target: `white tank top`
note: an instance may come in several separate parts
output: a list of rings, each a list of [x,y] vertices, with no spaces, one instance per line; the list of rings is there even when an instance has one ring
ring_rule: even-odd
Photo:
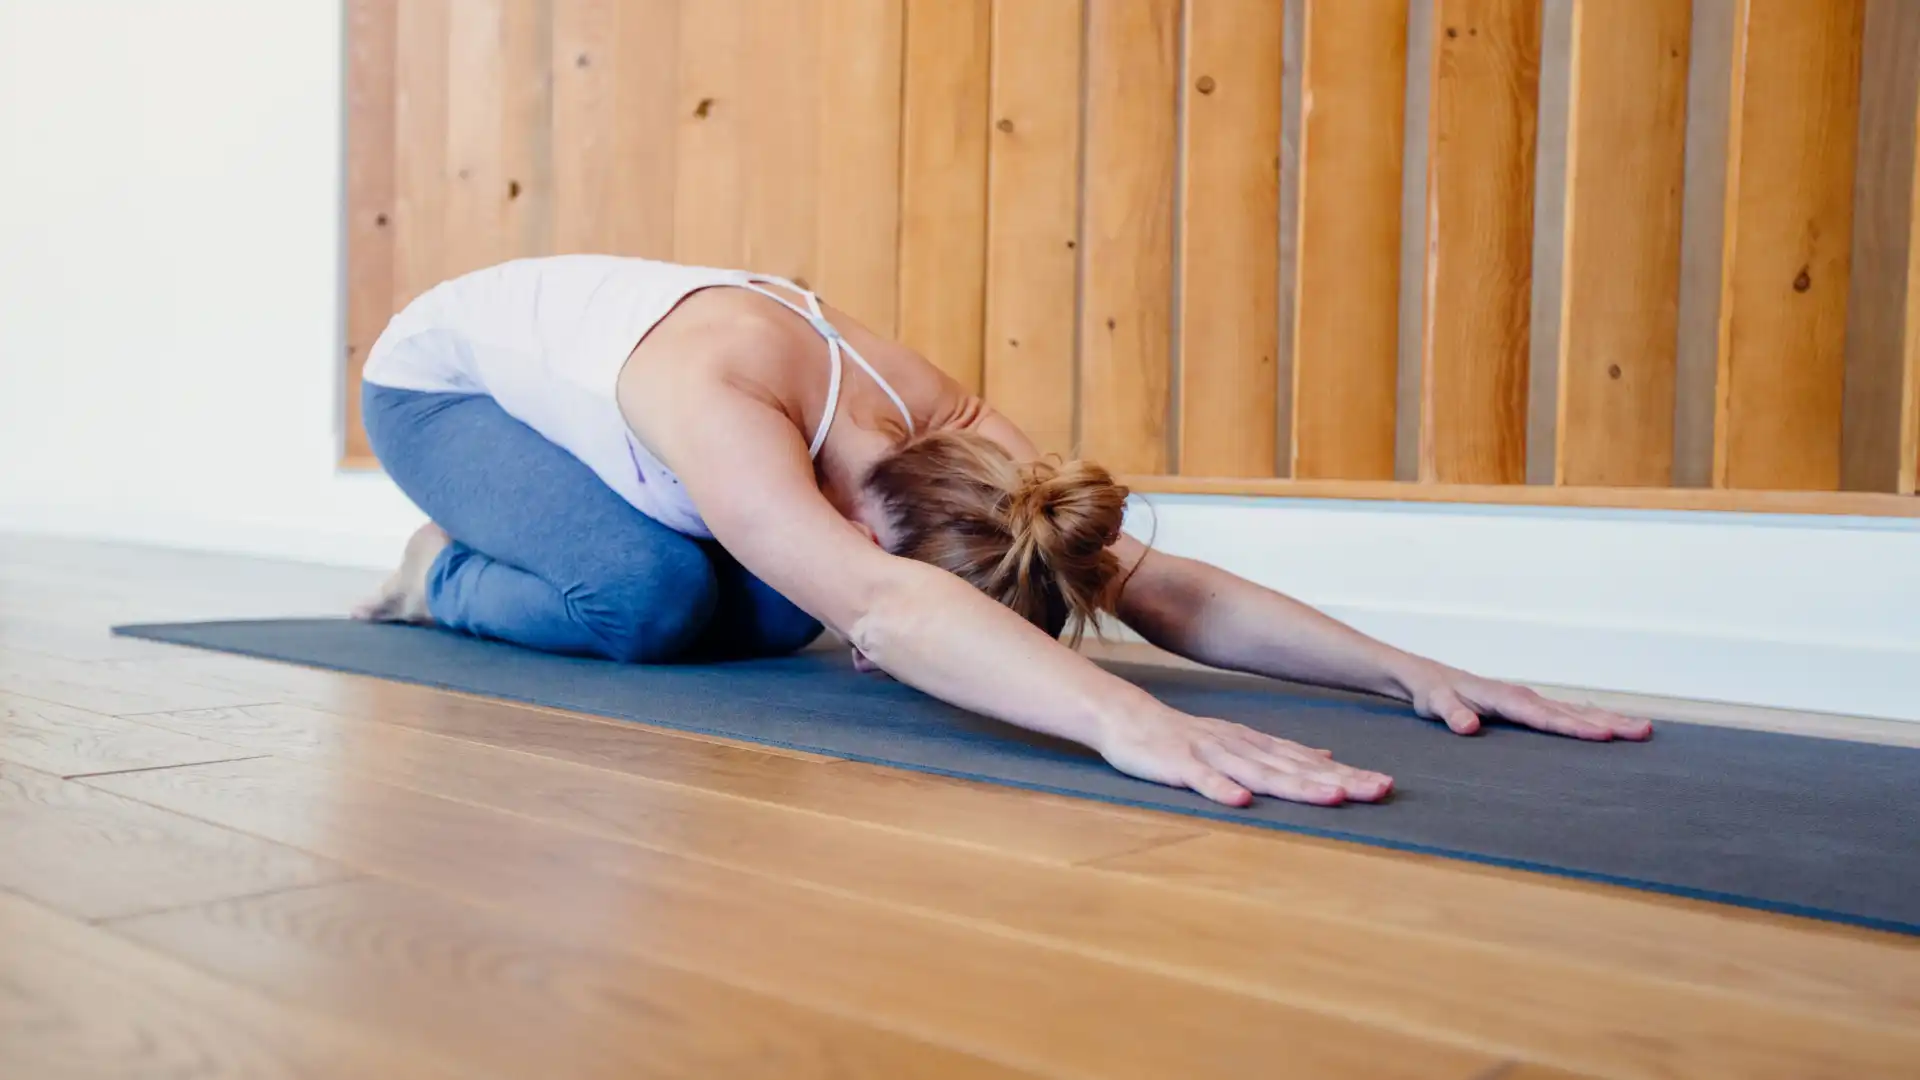
[[[602,481],[641,512],[677,532],[704,538],[712,535],[677,478],[633,435],[618,407],[615,385],[624,363],[643,336],[691,292],[713,286],[743,287],[770,297],[808,321],[829,345],[829,389],[823,419],[810,444],[810,456],[818,453],[834,420],[842,381],[843,353],[875,380],[914,430],[911,415],[901,398],[825,318],[815,295],[786,281],[742,271],[602,255],[569,255],[516,260],[454,278],[424,293],[397,314],[370,350],[363,374],[365,382],[394,389],[488,395],[507,412],[587,465]],[[785,286],[804,299],[805,308],[762,286],[762,282]]]

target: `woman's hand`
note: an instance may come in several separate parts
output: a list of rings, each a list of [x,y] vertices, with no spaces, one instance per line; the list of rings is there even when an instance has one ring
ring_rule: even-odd
[[[1483,718],[1500,719],[1537,730],[1595,741],[1616,739],[1645,740],[1651,736],[1651,722],[1625,717],[1597,708],[1554,701],[1524,687],[1483,678],[1437,664],[1425,666],[1413,676],[1401,679],[1419,716],[1441,721],[1456,734],[1471,735],[1479,731]]]
[[[1190,716],[1170,710],[1150,720],[1132,720],[1113,725],[1095,747],[1115,769],[1136,777],[1176,787],[1189,788],[1214,801],[1236,807],[1248,806],[1255,794],[1320,805],[1337,805],[1349,800],[1372,802],[1384,797],[1392,788],[1392,779],[1383,774],[1356,769],[1332,761],[1330,751],[1307,747],[1223,720]]]

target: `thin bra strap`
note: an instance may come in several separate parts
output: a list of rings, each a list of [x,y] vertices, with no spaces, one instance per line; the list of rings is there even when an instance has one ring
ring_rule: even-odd
[[[909,436],[916,431],[912,416],[904,401],[891,386],[865,359],[826,317],[815,293],[783,280],[771,278],[748,278],[741,286],[772,299],[804,318],[827,343],[830,361],[829,384],[823,417],[809,448],[809,458],[816,456],[823,445],[835,418],[842,381],[842,354],[849,356],[882,390],[903,416]],[[762,285],[763,280],[781,285],[801,294],[808,303],[805,309]]]

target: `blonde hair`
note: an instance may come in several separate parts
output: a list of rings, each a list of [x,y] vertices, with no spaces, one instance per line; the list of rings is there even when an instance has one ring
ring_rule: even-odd
[[[932,431],[906,441],[873,467],[864,483],[894,527],[896,555],[926,562],[952,572],[1056,638],[1072,623],[1075,644],[1099,612],[1112,610],[1118,594],[1119,561],[1107,548],[1119,538],[1128,492],[1103,467],[1087,461],[1018,463],[987,437],[964,431]]]

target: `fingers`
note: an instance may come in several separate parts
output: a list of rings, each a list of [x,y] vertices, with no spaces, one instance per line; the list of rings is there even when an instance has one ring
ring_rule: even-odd
[[[1450,730],[1459,735],[1474,735],[1480,730],[1481,724],[1479,715],[1465,704],[1457,694],[1450,689],[1443,688],[1434,693],[1428,704],[1433,716],[1445,723]]]
[[[1239,742],[1244,752],[1261,763],[1282,772],[1340,788],[1347,799],[1372,802],[1384,797],[1393,789],[1393,779],[1385,774],[1357,768],[1333,761],[1328,754],[1248,729],[1240,733]]]
[[[1556,701],[1522,687],[1507,687],[1490,703],[1503,718],[1537,729],[1591,741],[1607,741],[1617,738],[1639,741],[1651,737],[1651,723],[1645,720],[1629,718],[1597,708]]]
[[[1252,801],[1252,792],[1221,771],[1196,762],[1193,770],[1186,780],[1186,785],[1209,800],[1235,807],[1244,807]]]
[[[1652,723],[1645,719],[1628,717],[1590,706],[1563,705],[1589,721],[1607,727],[1615,737],[1636,741],[1642,741],[1652,736]]]
[[[1200,746],[1198,756],[1207,764],[1230,778],[1249,791],[1293,801],[1319,805],[1340,805],[1350,797],[1345,785],[1333,780],[1326,780],[1281,768],[1258,759],[1248,747],[1223,740],[1210,740]]]

